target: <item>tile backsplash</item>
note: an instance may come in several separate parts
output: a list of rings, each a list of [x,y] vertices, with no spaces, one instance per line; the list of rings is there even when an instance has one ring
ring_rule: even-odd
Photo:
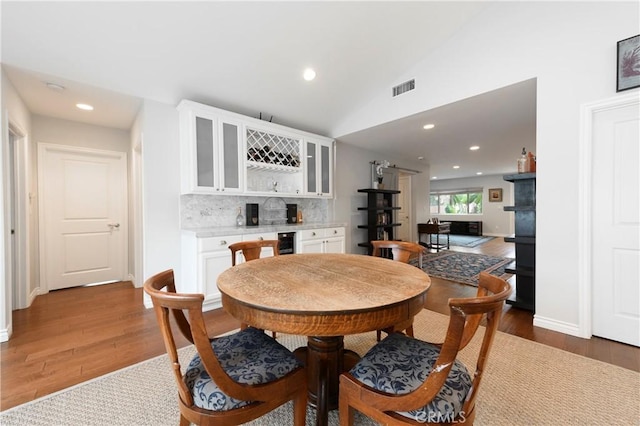
[[[182,229],[197,229],[202,228],[235,226],[239,206],[243,215],[246,219],[245,204],[250,203],[259,203],[260,217],[263,218],[263,205],[270,197],[226,196],[193,194],[181,195],[181,207],[180,212]],[[304,222],[313,223],[329,222],[329,204],[331,200],[312,198],[283,198],[284,203],[297,204],[303,215]],[[283,211],[283,219],[286,219],[286,213]]]

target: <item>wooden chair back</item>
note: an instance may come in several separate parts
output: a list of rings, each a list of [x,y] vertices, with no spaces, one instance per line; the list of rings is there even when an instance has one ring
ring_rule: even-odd
[[[413,257],[417,257],[419,267],[422,268],[422,254],[424,251],[424,247],[416,243],[400,241],[380,240],[370,241],[373,248],[372,255],[380,257],[384,254],[384,250],[390,251],[393,259],[404,263],[409,263],[409,260]]]
[[[228,246],[231,251],[232,261],[232,266],[236,266],[236,253],[241,252],[246,262],[260,258],[262,248],[267,247],[271,247],[273,250],[273,256],[279,256],[279,240],[253,240],[251,241],[246,241],[235,243]]]
[[[387,257],[390,252],[393,260],[405,263],[408,263],[412,257],[417,257],[418,261],[418,267],[422,270],[422,254],[424,250],[423,246],[415,243],[409,242],[385,240],[375,240],[371,242],[373,250],[371,255],[379,257]],[[413,318],[385,329],[376,331],[377,342],[381,340],[382,332],[390,333],[396,331],[404,331],[408,336],[413,336]]]
[[[441,353],[435,365],[441,365],[448,360],[455,360],[459,351],[465,348],[475,335],[483,318],[486,318],[483,339],[477,356],[475,373],[472,374],[473,380],[472,388],[463,408],[464,412],[471,416],[471,423],[475,415],[475,403],[491,348],[498,328],[505,302],[512,292],[512,286],[503,279],[482,271],[479,276],[479,283],[476,297],[470,298],[449,298],[450,321],[445,340],[441,347]],[[442,385],[447,376],[438,378],[434,386]]]
[[[381,424],[415,424],[415,422],[394,412],[405,412],[426,406],[438,395],[446,380],[459,352],[467,346],[476,333],[482,320],[486,318],[483,338],[477,355],[475,372],[469,371],[472,381],[471,389],[465,400],[462,410],[465,416],[455,419],[454,423],[473,424],[475,417],[475,406],[478,393],[504,305],[512,290],[510,284],[498,277],[482,272],[479,278],[479,284],[476,297],[466,298],[449,298],[450,319],[444,343],[433,345],[439,348],[439,355],[430,373],[416,390],[402,395],[388,394],[368,388],[348,373],[341,375],[340,396],[340,411],[341,425],[353,424],[353,407]]]
[[[229,248],[231,252],[232,267],[236,265],[237,252],[241,252],[245,260],[248,261],[259,259],[261,255],[262,248],[267,247],[271,247],[273,250],[273,256],[279,256],[279,240],[253,240],[249,241],[245,241],[231,244]],[[241,328],[246,328],[247,324],[241,324]],[[272,337],[276,338],[276,332],[272,332]]]
[[[294,399],[296,392],[301,392],[304,398],[304,403],[297,400],[294,416],[297,425],[305,425],[305,415],[301,406],[306,407],[306,373],[304,369],[300,369],[277,381],[264,385],[252,386],[236,382],[224,371],[211,345],[213,339],[209,338],[202,310],[203,294],[176,293],[173,270],[167,270],[151,277],[144,284],[144,290],[151,298],[178,389],[181,418],[180,425],[197,424],[224,425],[245,423],[263,415],[289,400]],[[169,316],[173,316],[179,330],[189,342],[193,343],[208,374],[224,393],[238,400],[255,401],[249,405],[236,410],[218,411],[207,410],[196,406],[184,379],[173,329]],[[304,392],[301,388],[300,382],[304,383]]]

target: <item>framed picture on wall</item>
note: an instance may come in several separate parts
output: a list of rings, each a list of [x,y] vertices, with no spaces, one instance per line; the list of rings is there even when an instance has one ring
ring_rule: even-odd
[[[632,89],[640,86],[640,34],[632,37],[622,40],[617,43],[617,92]]]
[[[502,202],[503,196],[502,188],[494,188],[488,190],[489,194],[489,202]]]

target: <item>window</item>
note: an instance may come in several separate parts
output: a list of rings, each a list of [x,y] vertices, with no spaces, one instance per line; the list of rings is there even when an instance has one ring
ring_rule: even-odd
[[[430,214],[482,214],[482,208],[483,188],[475,188],[473,189],[438,191],[430,193]]]

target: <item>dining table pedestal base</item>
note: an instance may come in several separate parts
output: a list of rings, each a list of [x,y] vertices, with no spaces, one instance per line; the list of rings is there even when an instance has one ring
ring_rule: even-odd
[[[328,412],[338,408],[339,394],[339,377],[342,372],[350,370],[358,361],[360,357],[357,353],[344,349],[343,336],[310,336],[307,343],[307,347],[301,347],[295,350],[294,354],[304,363],[307,369],[308,387],[309,391],[308,400],[310,405],[316,408],[316,426],[324,426],[328,424]]]

